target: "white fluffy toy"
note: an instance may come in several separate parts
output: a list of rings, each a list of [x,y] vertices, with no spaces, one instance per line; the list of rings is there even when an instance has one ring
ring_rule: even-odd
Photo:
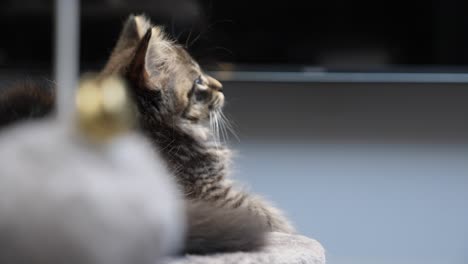
[[[157,263],[160,258],[176,251],[183,242],[185,221],[182,206],[175,185],[165,167],[147,141],[134,131],[121,132],[130,126],[121,109],[127,109],[125,91],[120,85],[110,85],[112,97],[106,98],[106,89],[99,89],[90,84],[83,94],[84,101],[78,104],[77,121],[61,122],[53,120],[24,123],[4,130],[0,134],[0,263],[11,264],[123,264],[134,263],[149,264]],[[87,95],[93,95],[95,99],[90,100]]]

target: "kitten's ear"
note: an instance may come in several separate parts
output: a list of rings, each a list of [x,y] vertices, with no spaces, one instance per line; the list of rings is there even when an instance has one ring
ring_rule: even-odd
[[[133,53],[135,49],[139,44],[144,35],[152,26],[149,20],[145,16],[141,15],[138,16],[130,15],[126,21],[115,46],[108,61],[101,74],[103,75],[122,74],[123,67],[131,61]]]
[[[162,28],[158,27],[152,27],[147,30],[140,42],[133,56],[133,58],[126,72],[126,76],[132,84],[138,88],[154,90],[157,90],[166,85],[168,80],[168,75],[163,73],[171,65],[173,65],[177,55],[175,52],[173,43],[166,38]]]
[[[135,88],[142,88],[147,86],[148,84],[149,75],[146,69],[146,59],[153,31],[150,27],[146,32],[139,44],[135,52],[132,60],[127,70],[126,76],[134,86],[138,86]]]
[[[121,51],[129,48],[133,48],[137,46],[139,42],[143,37],[147,30],[151,28],[152,26],[149,20],[145,16],[141,15],[138,16],[130,15],[128,19],[127,19],[121,32],[113,53]]]

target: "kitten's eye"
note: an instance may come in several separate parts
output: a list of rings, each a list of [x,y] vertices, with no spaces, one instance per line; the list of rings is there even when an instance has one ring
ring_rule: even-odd
[[[195,81],[195,84],[200,85],[204,84],[203,83],[203,81],[200,75]]]

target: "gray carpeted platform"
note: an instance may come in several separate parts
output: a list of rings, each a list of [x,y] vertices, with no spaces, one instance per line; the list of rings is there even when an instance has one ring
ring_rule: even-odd
[[[321,244],[315,240],[299,235],[292,235],[274,232],[268,236],[268,244],[263,250],[256,252],[244,252],[217,254],[204,256],[194,255],[188,255],[184,257],[169,259],[164,262],[164,264],[325,264],[325,251]]]

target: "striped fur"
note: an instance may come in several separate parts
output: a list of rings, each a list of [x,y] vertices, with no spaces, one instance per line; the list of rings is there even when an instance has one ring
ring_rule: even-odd
[[[54,107],[55,99],[55,93],[50,81],[31,81],[18,82],[8,86],[0,88],[0,127],[6,126],[17,121],[40,118],[50,113]]]
[[[189,225],[185,253],[209,253],[225,251],[238,251],[255,250],[263,245],[265,231],[275,231],[293,233],[294,229],[282,212],[260,197],[249,193],[240,188],[229,178],[231,158],[231,151],[217,139],[216,132],[208,124],[213,113],[220,112],[224,102],[221,83],[204,73],[183,47],[177,45],[165,37],[162,29],[153,26],[144,16],[131,16],[127,21],[115,48],[106,66],[101,73],[101,77],[112,75],[120,75],[125,77],[132,88],[132,93],[138,107],[138,117],[141,129],[152,141],[156,150],[161,154],[185,195],[187,202]],[[20,114],[6,120],[5,124],[21,119],[32,117],[40,117],[50,112],[54,104],[53,90],[48,90],[38,85],[28,85],[18,91],[24,91],[13,95],[0,96],[1,105],[10,106],[23,99],[30,100]],[[14,108],[0,109],[0,117],[10,117]]]
[[[135,17],[133,23],[136,27],[135,34],[123,33],[123,35],[137,35],[142,32],[147,32],[138,36],[142,39],[137,46],[133,48],[133,58],[127,63],[120,61],[122,72],[132,86],[132,90],[138,104],[140,124],[143,130],[154,143],[156,147],[162,154],[183,190],[187,199],[194,201],[202,201],[211,203],[214,207],[235,209],[240,208],[246,209],[271,231],[294,232],[293,228],[280,211],[260,197],[248,193],[238,188],[229,178],[229,170],[231,159],[231,151],[217,140],[217,134],[207,125],[211,112],[221,111],[224,100],[220,83],[204,73],[183,47],[179,46],[166,38],[160,28],[154,27],[143,17]],[[194,94],[200,91],[206,92],[205,100],[198,100]],[[121,54],[117,48],[113,54]],[[109,64],[108,68],[117,68]],[[163,59],[154,58],[160,55]],[[132,22],[131,17],[127,24]],[[126,29],[132,28],[127,25]],[[124,40],[128,43],[133,41]]]

